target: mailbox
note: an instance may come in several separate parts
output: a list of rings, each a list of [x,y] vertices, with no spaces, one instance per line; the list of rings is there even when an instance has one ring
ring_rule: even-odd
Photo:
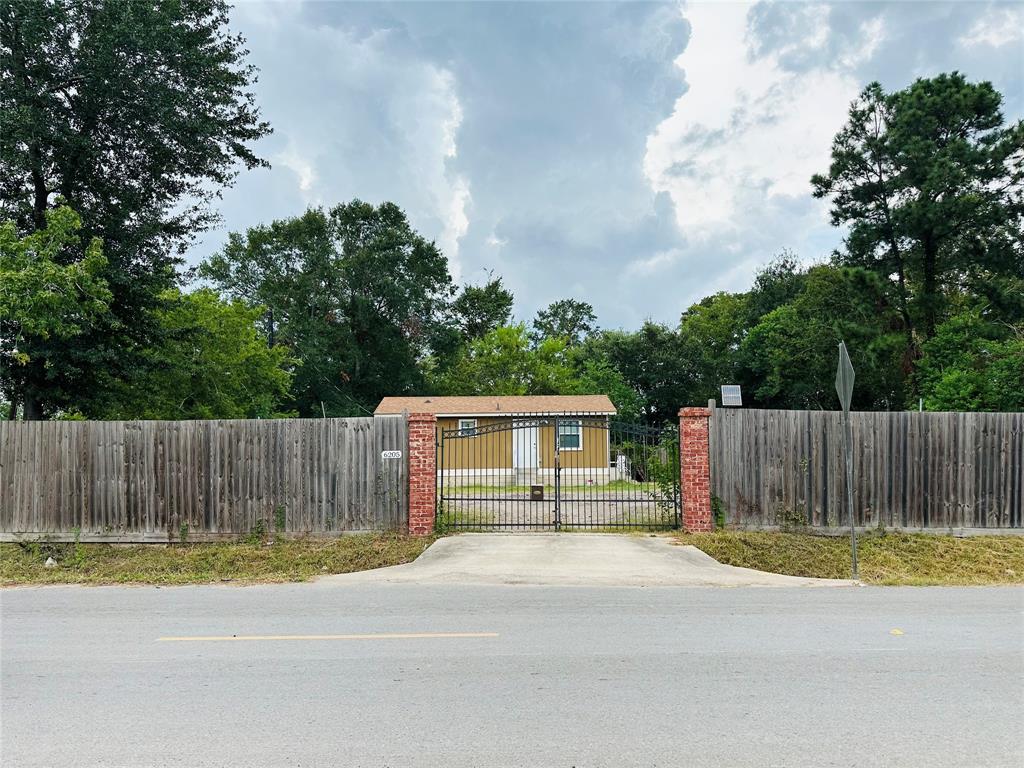
[[[534,484],[530,486],[530,501],[543,501],[544,497],[544,486],[541,484]]]

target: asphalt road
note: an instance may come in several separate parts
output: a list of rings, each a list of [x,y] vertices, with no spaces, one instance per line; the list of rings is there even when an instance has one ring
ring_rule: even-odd
[[[561,587],[319,583],[257,587],[15,589],[0,593],[0,763],[9,766],[658,766],[1016,766],[1024,764],[1024,618],[1024,589]],[[202,640],[235,635],[292,639]]]

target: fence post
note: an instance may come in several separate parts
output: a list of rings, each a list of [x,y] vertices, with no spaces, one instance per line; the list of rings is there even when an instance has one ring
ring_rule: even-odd
[[[430,535],[434,529],[437,475],[436,474],[436,415],[428,413],[410,413],[408,417],[408,464],[409,468],[408,531],[410,535],[419,536]]]
[[[712,531],[712,521],[710,487],[709,446],[709,421],[711,409],[703,407],[686,407],[679,411],[680,456],[683,527],[687,532]]]

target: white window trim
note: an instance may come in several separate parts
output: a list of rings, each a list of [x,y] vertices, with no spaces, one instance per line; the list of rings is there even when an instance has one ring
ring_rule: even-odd
[[[471,436],[475,436],[478,423],[477,419],[466,419],[460,418],[458,421],[458,430],[460,435]],[[464,425],[471,423],[471,426],[466,426]]]
[[[583,450],[583,435],[584,431],[582,421],[581,419],[568,419],[560,423],[558,428],[559,430],[564,426],[573,423],[578,430],[579,442],[578,447],[566,447],[561,445],[561,431],[556,436],[560,452],[561,451],[566,451],[577,452]]]

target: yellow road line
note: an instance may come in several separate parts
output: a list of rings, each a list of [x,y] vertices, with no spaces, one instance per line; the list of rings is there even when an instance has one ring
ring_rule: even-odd
[[[368,634],[335,634],[313,635],[255,635],[158,637],[157,642],[215,642],[238,641],[290,641],[367,640],[396,639],[437,639],[460,638],[492,638],[499,637],[499,633],[489,632],[454,632],[452,633],[390,633]]]

